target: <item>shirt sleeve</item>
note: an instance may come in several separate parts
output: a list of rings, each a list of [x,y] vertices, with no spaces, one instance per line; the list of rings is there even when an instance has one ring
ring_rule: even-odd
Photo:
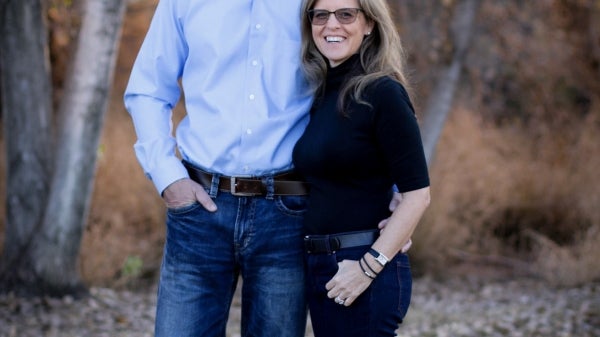
[[[374,94],[374,100],[376,135],[378,143],[385,157],[386,164],[399,192],[411,191],[429,186],[428,170],[423,148],[421,136],[416,116],[412,104],[406,91],[402,85],[390,79],[385,79],[376,84]]]
[[[172,110],[179,100],[180,94],[179,80],[187,54],[187,48],[183,33],[177,13],[186,1],[160,0],[153,17],[148,31],[133,66],[128,84],[124,94],[124,100],[125,106],[132,118],[137,138],[134,148],[136,156],[146,175],[151,179],[160,194],[168,185],[175,181],[188,176],[175,152],[176,144],[172,128]]]

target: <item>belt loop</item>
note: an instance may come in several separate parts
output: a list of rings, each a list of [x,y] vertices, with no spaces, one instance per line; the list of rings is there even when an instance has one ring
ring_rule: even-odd
[[[326,252],[329,254],[333,253],[330,242],[330,236],[326,234],[324,242],[325,241]]]
[[[220,176],[217,174],[213,174],[212,176],[210,189],[209,192],[209,196],[212,198],[216,198],[219,190],[219,186]]]
[[[310,236],[306,235],[304,238],[304,242],[305,250],[309,253],[311,253],[314,248],[314,246],[313,242],[310,238]]]
[[[271,175],[263,178],[262,181],[266,189],[266,199],[269,200],[273,200],[274,196],[274,177]]]
[[[340,239],[337,237],[331,237],[328,241],[328,243],[332,252],[333,253],[338,250],[340,249],[341,245]]]

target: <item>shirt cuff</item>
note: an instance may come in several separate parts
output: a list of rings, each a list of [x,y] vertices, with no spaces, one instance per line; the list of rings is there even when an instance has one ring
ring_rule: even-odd
[[[173,158],[175,159],[170,159],[158,165],[150,172],[148,172],[150,178],[158,192],[160,196],[168,186],[174,182],[182,179],[189,178],[189,174],[181,162],[178,158]]]

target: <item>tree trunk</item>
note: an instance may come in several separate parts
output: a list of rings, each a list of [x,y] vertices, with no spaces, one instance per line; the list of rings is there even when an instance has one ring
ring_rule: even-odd
[[[24,253],[30,245],[32,236],[38,231],[46,204],[50,183],[50,171],[53,146],[51,140],[51,112],[52,106],[49,61],[47,46],[47,26],[44,17],[44,11],[39,0],[2,0],[0,7],[0,54],[2,101],[2,119],[7,158],[6,179],[7,183],[5,235],[5,242],[0,270],[4,285],[8,288],[18,283],[20,279],[29,279],[33,277],[30,263],[31,257]]]
[[[87,0],[84,4],[84,12],[76,50],[70,71],[67,77],[64,92],[59,110],[58,130],[56,148],[51,175],[46,174],[44,181],[50,183],[45,205],[36,209],[44,210],[39,228],[33,233],[29,232],[31,244],[18,254],[20,263],[15,266],[25,271],[18,274],[19,288],[51,295],[76,294],[85,289],[81,283],[77,266],[82,234],[88,213],[95,172],[97,149],[112,81],[117,45],[119,40],[125,7],[125,0]],[[12,189],[30,191],[31,181],[14,187]],[[48,142],[38,149],[42,151],[48,151]],[[7,221],[7,228],[14,226]],[[37,138],[31,134],[29,140]],[[7,241],[7,246],[11,245],[11,241]]]
[[[470,43],[473,27],[473,23],[476,17],[477,9],[480,4],[480,0],[463,0],[456,6],[452,26],[452,35],[455,51],[451,62],[438,78],[437,83],[430,94],[425,110],[424,117],[421,127],[425,154],[428,165],[431,166],[434,156],[436,146],[448,116],[452,107],[455,93],[459,83],[463,62]]]

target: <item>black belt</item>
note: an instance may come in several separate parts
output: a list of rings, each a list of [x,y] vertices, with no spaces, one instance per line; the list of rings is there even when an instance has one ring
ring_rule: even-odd
[[[307,253],[332,253],[342,248],[370,245],[376,240],[379,235],[379,230],[370,230],[366,231],[361,231],[327,235],[309,235],[305,236],[304,241],[305,248]]]
[[[255,196],[262,195],[264,196],[268,194],[267,186],[261,177],[239,177],[219,176],[219,182],[218,186],[219,190],[229,192],[233,195],[238,196]],[[273,195],[304,195],[308,194],[308,184],[298,178],[295,173],[291,172],[273,176]],[[213,174],[201,170],[184,161],[183,163],[186,168],[191,179],[202,185],[208,189],[212,184]]]

